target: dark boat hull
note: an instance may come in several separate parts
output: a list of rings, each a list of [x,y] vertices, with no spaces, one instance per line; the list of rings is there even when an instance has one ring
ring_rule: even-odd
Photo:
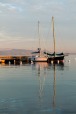
[[[63,62],[64,58],[64,56],[57,56],[55,57],[49,57],[47,61],[49,63],[51,63],[53,61],[55,63],[59,62]]]

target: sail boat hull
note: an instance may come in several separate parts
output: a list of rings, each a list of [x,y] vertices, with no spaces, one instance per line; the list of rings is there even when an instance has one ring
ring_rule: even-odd
[[[64,54],[63,56],[59,56],[51,57],[48,58],[47,62],[51,63],[53,60],[54,63],[59,62],[63,62],[64,58]]]
[[[36,62],[47,62],[47,57],[35,57],[37,56],[33,57],[32,56],[31,61]]]

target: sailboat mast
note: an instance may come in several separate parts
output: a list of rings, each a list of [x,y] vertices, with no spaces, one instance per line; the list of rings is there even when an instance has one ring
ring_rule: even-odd
[[[52,17],[52,21],[53,29],[53,35],[54,47],[54,58],[55,56],[55,37],[54,26],[54,17]]]
[[[38,20],[38,32],[39,44],[39,50],[40,52],[40,37],[39,30],[39,26],[40,22]],[[39,52],[39,57],[40,57],[40,53]]]

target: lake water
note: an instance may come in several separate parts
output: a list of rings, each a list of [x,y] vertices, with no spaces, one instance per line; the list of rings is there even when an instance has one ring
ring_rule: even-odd
[[[15,66],[16,65],[0,65],[0,114],[76,114],[76,55],[71,55],[66,57],[65,56],[64,64],[56,64],[56,65],[45,63],[27,64]],[[69,60],[71,61],[68,61]]]

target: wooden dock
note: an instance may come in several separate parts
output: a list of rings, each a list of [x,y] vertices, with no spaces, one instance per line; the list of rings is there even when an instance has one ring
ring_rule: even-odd
[[[7,64],[18,65],[22,64],[31,63],[31,58],[30,60],[31,56],[0,56],[0,64]],[[46,61],[51,64],[56,63],[61,64],[59,63],[64,63],[64,61],[56,61],[56,62],[52,60],[53,61]]]
[[[27,63],[29,62],[29,56],[0,56],[0,63],[10,64],[14,64]]]

